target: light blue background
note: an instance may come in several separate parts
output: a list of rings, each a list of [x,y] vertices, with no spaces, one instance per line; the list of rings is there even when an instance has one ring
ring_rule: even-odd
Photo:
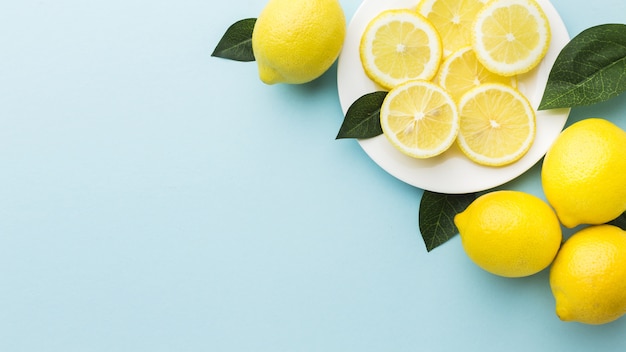
[[[197,0],[2,0],[0,12],[0,352],[177,351],[559,351],[624,350],[626,346],[626,318],[600,327],[558,321],[546,271],[525,279],[503,279],[483,272],[468,260],[457,237],[428,254],[418,231],[417,215],[422,191],[397,181],[370,160],[354,140],[334,140],[343,119],[337,95],[335,66],[318,81],[302,86],[266,86],[257,79],[256,65],[213,58],[210,54],[228,26],[241,18],[256,17],[266,2],[262,0],[201,1]],[[595,24],[626,21],[626,4],[621,0],[552,0],[572,36]],[[626,100],[623,96],[593,107],[573,109],[570,122],[590,116],[604,116],[626,128]],[[524,190],[542,196],[537,166],[503,188]],[[341,0],[347,19],[351,18],[361,1]]]

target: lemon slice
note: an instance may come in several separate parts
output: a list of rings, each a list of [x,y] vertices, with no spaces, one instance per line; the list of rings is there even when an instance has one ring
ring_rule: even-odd
[[[429,80],[433,78],[439,67],[442,55],[442,46],[440,37],[433,25],[417,12],[407,9],[384,10],[369,22],[362,36],[359,49],[361,61],[366,74],[375,82],[388,90],[408,80],[420,79]]]
[[[493,72],[508,76],[528,72],[538,65],[547,52],[550,43],[551,33],[548,19],[539,5],[533,0],[494,0],[487,3],[477,16],[472,29],[472,46],[482,64]]]
[[[459,128],[459,117],[455,103],[449,94],[439,86],[428,81],[418,80],[413,80],[400,85],[390,91],[385,98],[381,106],[380,115],[382,130],[391,144],[403,153],[415,158],[429,158],[442,153],[450,147],[456,138]]]
[[[498,166],[506,165],[517,161],[528,151],[534,140],[536,127],[535,113],[527,99],[516,89],[506,85],[497,83],[487,83],[472,89],[463,95],[459,103],[460,128],[457,140],[462,151],[473,161],[481,165]]]
[[[442,40],[445,57],[463,47],[471,44],[471,28],[477,14],[483,7],[486,0],[422,0],[418,5],[417,11],[424,16],[432,23],[439,33]]]
[[[508,77],[496,74],[488,70],[477,60],[476,56],[471,47],[467,46],[458,50],[445,59],[441,65],[438,75],[438,81],[440,86],[448,91],[454,99],[458,102],[463,94],[473,88],[486,83],[498,83],[507,84],[515,87],[517,83],[516,76]]]

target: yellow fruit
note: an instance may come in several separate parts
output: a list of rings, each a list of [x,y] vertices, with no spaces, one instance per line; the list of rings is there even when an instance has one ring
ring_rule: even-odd
[[[561,228],[557,218],[552,209],[542,200],[530,194],[518,191],[493,191],[479,197],[469,205],[467,209],[455,216],[454,221],[459,231],[463,247],[470,259],[480,267],[491,273],[506,277],[520,277],[532,275],[548,267],[555,257],[561,243],[562,237]]]
[[[602,324],[614,321],[626,313],[626,232],[617,227],[610,225],[595,225],[586,228],[571,236],[562,247],[557,256],[550,271],[550,286],[556,302],[556,313],[562,321],[575,321],[588,324]]]
[[[421,80],[413,80],[400,85],[390,91],[383,101],[380,112],[381,126],[384,134],[392,145],[405,154],[417,158],[428,158],[442,153],[452,145],[457,135],[458,129],[458,116],[456,106],[450,95],[440,87],[430,82]]]
[[[507,85],[495,83],[487,83],[472,89],[462,96],[459,103],[460,128],[457,141],[462,151],[473,161],[481,165],[498,166],[506,165],[517,161],[528,151],[534,140],[536,127],[535,113],[527,99],[516,89]]]
[[[327,71],[337,58],[342,48],[346,32],[346,22],[344,13],[338,0],[270,0],[258,17],[252,35],[252,46],[260,77],[263,82],[269,84],[282,83],[299,84],[308,82],[317,78]]]
[[[439,33],[442,40],[444,51],[444,56],[447,56],[461,48],[471,44],[471,28],[477,14],[484,5],[485,0],[422,0],[418,5],[417,11],[428,19],[435,27]]]
[[[572,124],[561,133],[548,151],[543,162],[541,177],[544,193],[564,225],[571,228],[581,224],[602,224],[614,219],[626,210],[626,132],[607,120],[596,118],[588,118]]]
[[[472,29],[472,46],[479,60],[491,71],[503,75],[515,75],[530,71],[540,62],[547,52],[550,43],[551,35],[549,21],[540,6],[533,0],[492,0],[486,4],[477,16]]]
[[[418,79],[429,80],[434,77],[439,67],[442,55],[442,46],[440,37],[436,30],[430,22],[416,12],[408,9],[385,10],[369,22],[362,36],[359,49],[361,61],[366,74],[374,81],[387,90],[407,81]]]
[[[516,86],[517,81],[515,77],[507,77],[496,74],[488,70],[477,60],[476,56],[471,47],[466,46],[453,53],[445,59],[441,65],[438,75],[438,79],[440,86],[448,91],[458,103],[462,95],[471,89],[485,83],[499,83]]]

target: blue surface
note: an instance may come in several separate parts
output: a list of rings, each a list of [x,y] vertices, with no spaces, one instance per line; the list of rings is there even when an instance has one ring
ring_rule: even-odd
[[[192,0],[21,0],[0,2],[0,329],[0,351],[153,351],[554,351],[625,350],[626,318],[600,327],[558,321],[546,271],[525,279],[503,279],[479,270],[465,255],[457,238],[427,254],[416,224],[421,191],[400,182],[371,162],[354,140],[334,140],[343,118],[337,95],[335,66],[318,81],[302,86],[266,86],[257,78],[256,65],[209,57],[226,28],[240,18],[257,17],[265,1],[235,0],[226,3]],[[552,0],[572,36],[595,24],[626,21],[626,4],[621,0]],[[626,98],[622,96],[594,107],[573,109],[569,123],[589,116],[605,116],[626,129]],[[503,187],[541,194],[538,166]],[[349,20],[361,1],[341,0]]]

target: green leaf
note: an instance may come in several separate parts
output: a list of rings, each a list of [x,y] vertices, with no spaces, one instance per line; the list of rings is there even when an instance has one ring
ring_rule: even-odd
[[[252,34],[256,22],[256,18],[248,18],[236,22],[229,27],[214,50],[211,56],[223,58],[238,61],[246,62],[255,61],[254,54],[252,48]]]
[[[424,191],[420,204],[419,215],[419,228],[428,252],[441,245],[458,234],[458,230],[453,220],[455,215],[463,211],[476,197],[476,193],[466,194],[444,194],[427,191]]]
[[[378,91],[364,95],[358,99],[349,107],[336,139],[349,138],[359,138],[361,139],[374,137],[383,133],[380,123],[380,109],[383,101],[387,94],[387,91]]]
[[[609,224],[616,226],[621,228],[621,229],[626,231],[626,212],[625,212],[619,216],[619,217],[608,223]]]
[[[626,24],[604,24],[586,29],[571,40],[560,52],[550,72],[543,97],[539,106],[540,110],[590,105],[607,100],[618,95],[626,89]]]

